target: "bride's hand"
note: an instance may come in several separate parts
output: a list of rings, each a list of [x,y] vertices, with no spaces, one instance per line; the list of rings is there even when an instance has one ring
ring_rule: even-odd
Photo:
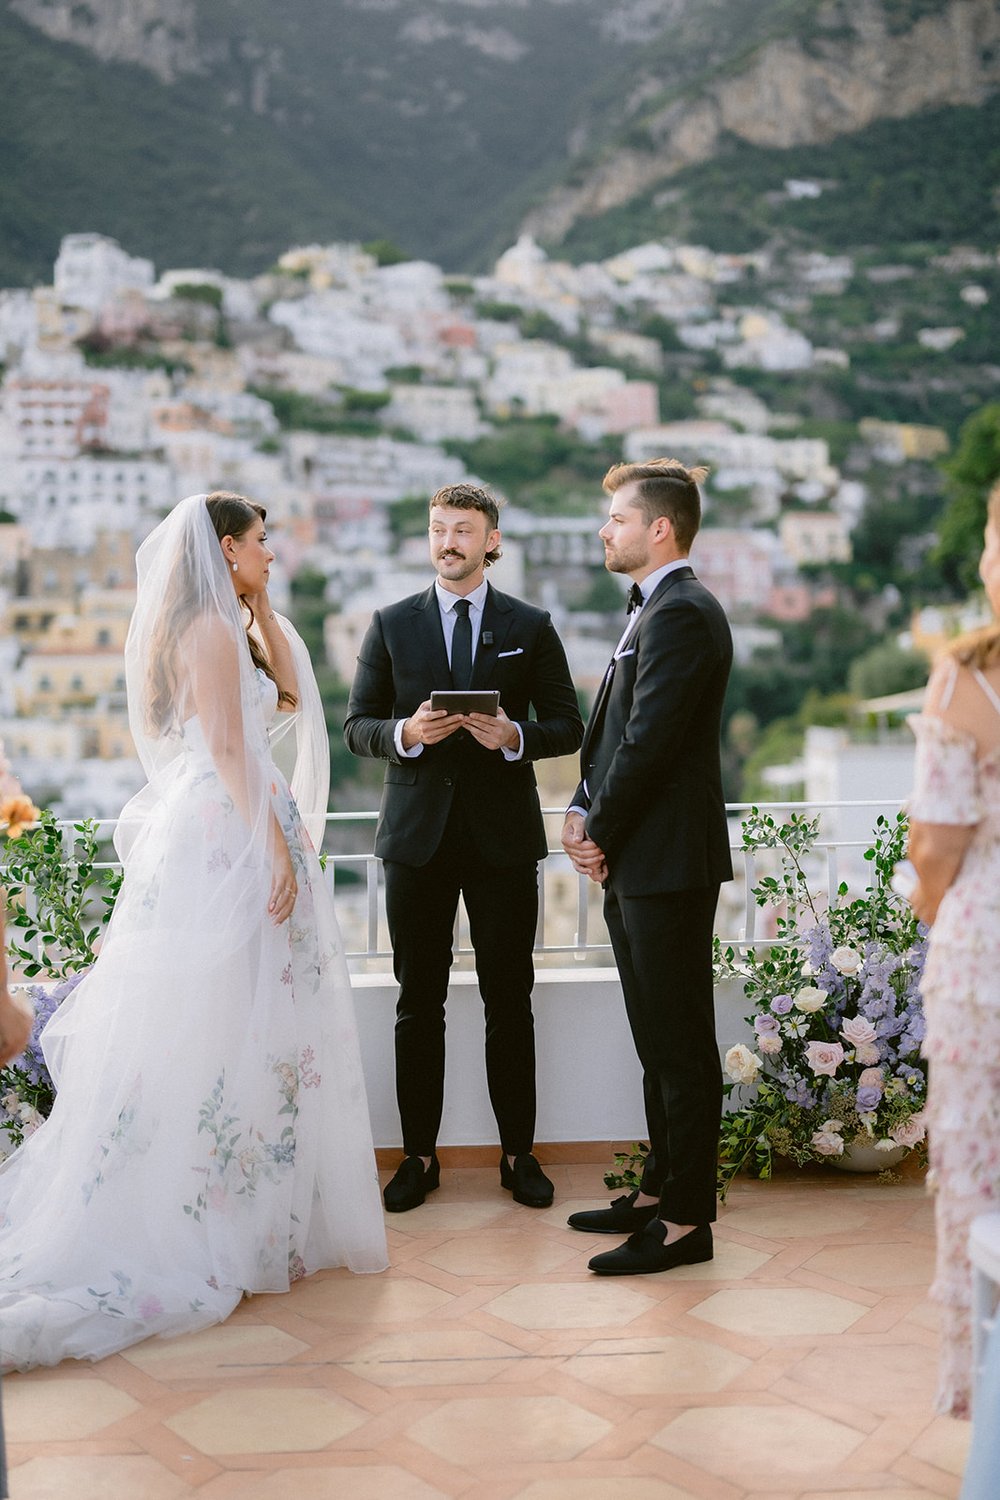
[[[297,884],[287,844],[282,836],[279,842],[276,838],[272,870],[272,879],[268,911],[275,925],[279,925],[291,916],[297,896]]]

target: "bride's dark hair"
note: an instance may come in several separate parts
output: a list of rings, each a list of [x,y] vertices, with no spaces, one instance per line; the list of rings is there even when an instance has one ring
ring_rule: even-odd
[[[192,570],[181,566],[174,573],[161,611],[151,654],[151,674],[146,709],[149,728],[155,734],[168,733],[175,725],[179,704],[177,658],[180,639],[199,612],[199,588]],[[227,535],[239,539],[258,520],[266,520],[266,508],[235,493],[218,491],[206,496],[205,505],[219,542]],[[241,598],[241,606],[249,616],[246,629],[252,663],[276,683],[276,678],[269,661],[251,631],[254,621],[253,609]],[[279,692],[279,701],[291,708],[298,706],[295,696]]]

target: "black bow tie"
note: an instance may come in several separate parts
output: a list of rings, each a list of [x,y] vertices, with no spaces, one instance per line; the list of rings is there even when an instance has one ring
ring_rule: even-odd
[[[640,608],[644,602],[643,595],[640,587],[637,583],[633,583],[630,588],[627,598],[627,613],[631,614],[636,608]]]

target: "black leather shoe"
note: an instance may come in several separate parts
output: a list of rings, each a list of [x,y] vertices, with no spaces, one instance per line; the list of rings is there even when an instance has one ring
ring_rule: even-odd
[[[429,1167],[425,1168],[420,1156],[407,1156],[382,1192],[387,1212],[404,1212],[419,1206],[425,1201],[426,1194],[438,1188],[440,1179],[440,1169],[437,1157],[433,1155]]]
[[[640,1190],[636,1189],[632,1193],[613,1200],[609,1207],[602,1210],[582,1211],[571,1214],[567,1221],[569,1227],[589,1233],[627,1235],[643,1228],[657,1215],[657,1204],[653,1203],[639,1207],[635,1204]]]
[[[530,1153],[523,1153],[514,1157],[513,1165],[509,1165],[506,1154],[500,1157],[500,1178],[502,1187],[512,1192],[515,1201],[529,1207],[544,1208],[551,1205],[554,1195],[554,1185],[545,1175],[535,1157]]]
[[[635,1232],[623,1245],[595,1257],[589,1261],[589,1268],[598,1274],[609,1275],[622,1275],[656,1273],[684,1265],[705,1262],[713,1259],[713,1243],[711,1225],[698,1226],[679,1239],[665,1245],[666,1225],[656,1218],[643,1229]]]

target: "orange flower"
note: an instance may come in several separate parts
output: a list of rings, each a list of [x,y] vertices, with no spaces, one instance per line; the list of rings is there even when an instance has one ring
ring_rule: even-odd
[[[40,811],[27,795],[20,794],[4,799],[0,804],[0,823],[5,827],[8,839],[18,839],[26,827],[36,822],[40,815]]]

